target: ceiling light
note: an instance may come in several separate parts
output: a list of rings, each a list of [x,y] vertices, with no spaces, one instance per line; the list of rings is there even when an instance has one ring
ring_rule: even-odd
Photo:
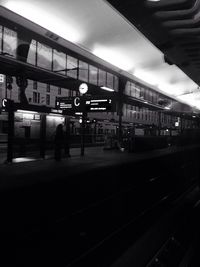
[[[26,110],[22,110],[18,109],[17,112],[21,113],[32,114],[38,114],[38,112]]]
[[[100,88],[107,91],[113,92],[115,90],[104,86],[101,86]]]

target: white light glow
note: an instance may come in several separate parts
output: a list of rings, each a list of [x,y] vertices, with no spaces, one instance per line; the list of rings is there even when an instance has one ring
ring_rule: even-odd
[[[93,54],[94,54],[99,57],[112,64],[123,70],[127,71],[133,68],[133,61],[125,56],[122,52],[117,50],[117,49],[112,48],[98,47],[97,49],[97,47],[93,50]]]
[[[137,69],[134,71],[134,75],[140,79],[146,82],[151,85],[156,86],[158,85],[158,77],[153,77],[155,76],[151,73],[145,70],[141,69]]]
[[[112,92],[114,92],[114,89],[109,88],[104,86],[102,86],[101,89]]]
[[[26,110],[18,110],[16,111],[20,113],[31,114],[38,114],[38,112]]]
[[[12,1],[7,1],[9,2],[5,3],[5,7],[28,19],[58,35],[72,42],[79,42],[81,38],[80,34],[76,31],[76,29],[54,15],[49,13],[43,9],[38,7],[38,6],[33,4],[27,3],[24,1],[16,1],[18,2]]]

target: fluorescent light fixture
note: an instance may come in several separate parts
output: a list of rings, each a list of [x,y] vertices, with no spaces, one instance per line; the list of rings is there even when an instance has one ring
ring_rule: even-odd
[[[21,109],[17,110],[17,112],[21,113],[32,114],[38,114],[38,112],[26,110],[19,110]]]
[[[169,110],[170,110],[170,107],[164,107],[164,109]]]
[[[47,115],[48,118],[55,117],[63,118],[62,114],[49,113],[49,115]]]
[[[114,92],[114,89],[108,88],[110,87],[102,86],[100,88],[107,91]]]

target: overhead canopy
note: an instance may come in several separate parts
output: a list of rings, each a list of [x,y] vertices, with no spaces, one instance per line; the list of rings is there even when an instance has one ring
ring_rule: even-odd
[[[195,7],[197,1],[189,0],[169,1],[162,0],[159,2],[149,2],[142,0],[117,1],[113,0],[106,1],[100,0],[59,0],[55,1],[51,0],[0,0],[0,4],[27,18],[70,41],[88,50],[99,57],[105,60],[152,85],[159,90],[183,100],[192,106],[196,106],[200,108],[200,102],[198,86],[199,82],[198,71],[198,67],[196,56],[192,57],[188,57],[187,45],[189,37],[180,38],[186,41],[181,42],[177,36],[170,33],[168,24],[163,26],[162,19],[158,16],[156,16],[156,12],[176,9],[178,6],[182,9]],[[108,2],[112,4],[116,9],[109,5]],[[175,6],[173,2],[179,3]],[[174,62],[176,65],[169,65]],[[164,59],[166,54],[166,63]],[[192,38],[194,43],[194,35]]]

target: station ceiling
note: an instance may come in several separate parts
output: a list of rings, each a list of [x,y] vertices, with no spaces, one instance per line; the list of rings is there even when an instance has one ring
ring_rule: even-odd
[[[200,76],[198,75],[200,68],[200,50],[199,52],[200,38],[197,33],[200,33],[200,17],[199,13],[200,5],[200,0],[162,0],[158,1],[138,0],[69,0],[0,0],[0,5],[4,6],[72,42],[125,71],[148,83],[154,88],[200,109]]]

